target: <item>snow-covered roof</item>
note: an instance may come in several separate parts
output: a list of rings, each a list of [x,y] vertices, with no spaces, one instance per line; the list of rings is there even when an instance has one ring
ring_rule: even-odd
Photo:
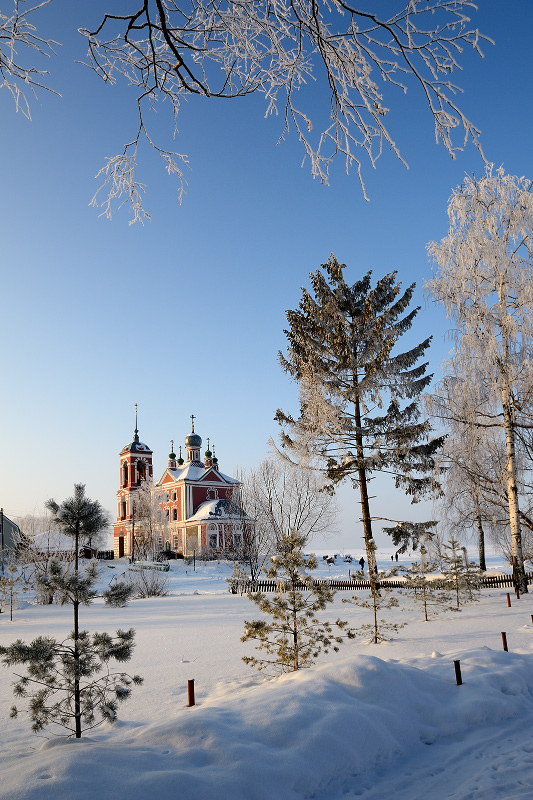
[[[188,462],[183,465],[179,466],[175,469],[167,468],[166,472],[172,475],[176,481],[183,480],[198,481],[205,476],[208,471],[212,469],[211,467],[200,466],[198,462]],[[216,470],[215,474],[221,478],[225,482],[231,484],[237,484],[239,481]]]
[[[230,501],[224,499],[220,500],[208,500],[201,504],[193,515],[188,518],[187,522],[193,521],[196,522],[210,520],[214,521],[222,519],[239,519],[244,518],[248,519],[247,515]]]

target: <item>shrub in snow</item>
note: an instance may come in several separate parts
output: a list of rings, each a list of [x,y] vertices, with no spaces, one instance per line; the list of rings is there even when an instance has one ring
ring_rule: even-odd
[[[256,649],[265,651],[271,658],[243,656],[244,662],[261,670],[273,666],[278,672],[287,672],[310,666],[322,651],[327,653],[330,648],[337,652],[343,636],[333,632],[333,626],[329,623],[318,619],[316,613],[325,609],[335,595],[325,583],[316,583],[306,572],[306,568],[313,570],[318,566],[315,555],[304,556],[305,538],[292,530],[290,533],[280,537],[277,554],[272,557],[272,566],[266,571],[267,577],[276,579],[278,583],[277,591],[271,599],[261,592],[251,592],[247,595],[269,619],[245,621],[245,632],[240,641],[257,641]],[[349,638],[354,638],[354,632],[347,628],[347,623],[337,619],[334,625]]]
[[[107,519],[99,503],[85,497],[85,487],[78,483],[73,497],[69,498],[59,507],[52,499],[47,505],[54,514],[54,520],[62,532],[74,538],[74,569],[52,558],[46,574],[37,577],[37,581],[62,604],[68,603],[73,605],[74,628],[71,634],[62,642],[51,637],[39,636],[28,645],[19,640],[7,647],[0,647],[0,655],[5,666],[24,665],[27,674],[19,675],[14,685],[15,697],[28,699],[28,709],[35,733],[52,724],[63,727],[80,739],[83,730],[94,727],[104,721],[115,721],[118,703],[130,697],[132,683],[141,684],[142,678],[121,672],[112,673],[109,666],[111,661],[124,662],[132,657],[134,630],[117,631],[115,638],[106,633],[90,633],[79,629],[79,606],[89,606],[96,596],[97,565],[92,561],[85,570],[80,570],[78,555],[81,542],[95,535],[107,525]],[[122,582],[102,593],[106,604],[116,607],[124,605],[131,595],[131,588]],[[17,716],[19,709],[13,705],[12,716]]]
[[[160,596],[166,596],[168,593],[168,574],[158,570],[138,568],[135,571],[129,570],[126,577],[126,584],[131,588],[133,597],[138,599]]]

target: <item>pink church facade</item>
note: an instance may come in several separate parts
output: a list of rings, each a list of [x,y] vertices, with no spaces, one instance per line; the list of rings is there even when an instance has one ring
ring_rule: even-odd
[[[218,460],[208,445],[202,459],[201,451],[202,439],[194,430],[194,417],[191,432],[185,439],[186,458],[178,457],[173,451],[169,454],[168,463],[160,479],[152,485],[162,511],[158,546],[161,551],[169,551],[185,557],[196,555],[232,554],[241,552],[253,534],[253,524],[240,506],[240,482],[220,471]],[[131,556],[134,551],[135,511],[135,497],[144,482],[153,480],[153,450],[140,441],[136,424],[133,441],[120,451],[120,486],[117,492],[117,519],[113,526],[115,557]]]

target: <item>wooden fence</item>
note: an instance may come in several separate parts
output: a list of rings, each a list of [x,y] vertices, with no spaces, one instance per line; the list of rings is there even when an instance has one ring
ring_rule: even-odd
[[[275,592],[279,587],[279,582],[269,579],[255,581],[233,581],[230,585],[230,592],[234,594],[244,594],[248,592]],[[334,591],[352,591],[369,590],[371,585],[369,580],[357,581],[346,579],[321,579],[313,582],[317,584],[324,584]],[[479,588],[502,588],[515,587],[512,575],[483,576],[479,582]],[[405,580],[392,579],[375,582],[379,585],[389,589],[400,589],[406,586]],[[428,588],[442,589],[450,587],[450,582],[443,579],[434,579],[428,578]],[[526,573],[527,584],[533,583],[533,572]],[[300,583],[295,585],[298,590],[304,590],[308,588],[304,583]]]

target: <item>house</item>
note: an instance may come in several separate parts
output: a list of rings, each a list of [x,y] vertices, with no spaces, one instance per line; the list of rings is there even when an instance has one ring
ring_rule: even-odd
[[[13,553],[21,541],[21,532],[18,526],[5,515],[2,508],[0,508],[0,551],[2,552]]]
[[[253,524],[240,506],[239,495],[240,481],[221,472],[218,461],[207,439],[207,449],[201,458],[202,439],[194,429],[194,415],[192,415],[192,430],[185,438],[185,459],[175,453],[172,445],[167,466],[160,479],[152,484],[152,491],[162,512],[158,524],[158,548],[186,556],[214,553],[232,553],[240,551],[253,532]],[[153,481],[153,451],[138,438],[137,420],[133,440],[120,451],[120,487],[117,493],[118,510],[117,521],[113,524],[115,557],[132,556],[132,538],[135,534],[135,508],[136,496],[144,483]]]

